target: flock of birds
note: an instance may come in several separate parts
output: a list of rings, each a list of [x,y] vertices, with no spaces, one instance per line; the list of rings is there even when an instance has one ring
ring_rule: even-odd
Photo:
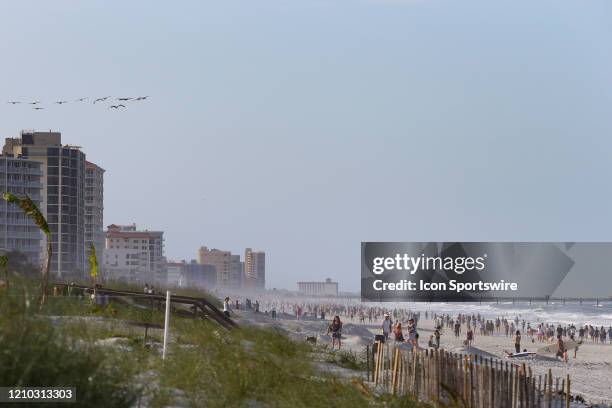
[[[109,105],[107,109],[113,109],[118,110],[127,108],[123,102],[129,102],[142,101],[146,100],[150,96],[140,96],[136,97],[125,97],[115,98],[119,103]],[[22,104],[32,105],[34,110],[42,110],[46,108],[42,106],[38,106],[41,104],[41,101],[24,102],[18,101],[9,101],[6,103],[14,105]],[[93,104],[99,103],[110,102],[109,100],[112,96],[108,96],[104,97],[93,99]],[[86,102],[89,98],[86,97],[77,99],[73,102],[81,103]],[[53,103],[61,106],[61,105],[69,103],[68,101],[64,100],[60,100]]]

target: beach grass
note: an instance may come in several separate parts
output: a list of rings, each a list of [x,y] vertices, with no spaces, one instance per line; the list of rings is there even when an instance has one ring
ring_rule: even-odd
[[[112,350],[103,350],[58,331],[48,319],[41,318],[30,312],[23,303],[4,295],[0,300],[0,381],[4,386],[28,386],[35,387],[70,386],[76,388],[80,407],[98,406],[102,400],[110,406],[121,407],[132,407],[138,396],[138,389],[130,383],[130,379],[137,367],[134,365],[124,364],[120,355]]]
[[[264,406],[293,407],[323,406],[327,404],[358,407],[370,405],[370,401],[351,385],[330,376],[322,376],[314,370],[310,357],[313,348],[306,343],[293,342],[283,334],[275,330],[252,328],[244,328],[230,332],[223,331],[210,323],[202,321],[196,322],[181,322],[179,346],[174,348],[170,359],[163,363],[160,368],[162,382],[166,387],[182,389],[192,404],[202,403],[211,407],[241,406],[250,403],[260,403]]]
[[[293,341],[281,330],[250,327],[243,327],[229,331],[210,321],[173,316],[171,322],[171,340],[167,360],[161,360],[162,330],[150,328],[145,345],[143,327],[136,323],[163,324],[163,313],[159,308],[115,302],[103,307],[95,305],[86,297],[50,297],[42,311],[36,307],[37,283],[26,280],[13,280],[9,289],[0,293],[0,380],[3,385],[42,386],[76,386],[79,406],[98,406],[102,404],[117,407],[141,405],[155,407],[175,406],[240,407],[311,407],[332,405],[337,407],[418,406],[387,395],[377,395],[359,380],[351,381],[318,371],[312,359],[318,350],[309,343]],[[361,371],[361,363],[355,354],[345,351],[332,353],[337,365]]]

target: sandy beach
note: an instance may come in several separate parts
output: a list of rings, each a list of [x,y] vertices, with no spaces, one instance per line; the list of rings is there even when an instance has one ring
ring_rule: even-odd
[[[515,362],[524,362],[531,366],[534,373],[543,375],[551,369],[554,376],[565,377],[568,373],[572,381],[572,394],[582,396],[590,404],[612,405],[612,346],[609,342],[596,344],[586,339],[579,349],[577,359],[573,359],[573,350],[570,351],[569,363],[565,363],[556,359],[552,356],[538,356],[521,359],[509,359]],[[235,314],[243,324],[281,328],[292,338],[297,341],[306,341],[306,337],[316,337],[318,345],[331,345],[331,338],[326,333],[329,320],[323,321],[312,316],[302,317],[299,321],[291,314],[281,313],[274,319],[264,313],[256,313],[248,311],[240,311]],[[476,329],[473,347],[467,347],[462,344],[465,338],[465,327],[463,327],[461,336],[457,339],[450,328],[442,328],[440,347],[451,352],[470,354],[481,354],[485,357],[505,359],[504,350],[511,351],[514,346],[512,338],[506,337],[503,331],[489,336],[481,336]],[[380,323],[359,323],[358,318],[350,319],[343,316],[342,349],[350,350],[358,355],[363,355],[367,344],[371,344],[375,335],[382,332]],[[426,347],[428,340],[434,329],[434,320],[422,318],[418,322],[419,342],[420,347]],[[521,348],[525,348],[529,351],[535,351],[546,344],[536,341],[532,343],[530,337],[525,334]]]

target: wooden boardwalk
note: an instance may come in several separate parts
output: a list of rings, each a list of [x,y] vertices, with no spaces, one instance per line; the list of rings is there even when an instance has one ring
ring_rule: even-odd
[[[193,297],[177,295],[171,295],[171,303],[190,306],[193,311],[194,316],[197,316],[199,311],[202,317],[215,322],[228,329],[238,328],[238,324],[228,317],[214,305],[204,298]],[[107,295],[111,297],[124,297],[134,299],[146,299],[159,302],[165,302],[166,298],[163,294],[150,294],[139,292],[98,287],[95,292],[102,295]],[[89,286],[63,283],[50,283],[51,287],[62,288],[66,290],[71,287],[73,291],[79,291],[91,293],[93,287]]]

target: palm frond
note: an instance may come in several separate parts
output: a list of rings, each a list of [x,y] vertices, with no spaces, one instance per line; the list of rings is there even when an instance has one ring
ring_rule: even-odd
[[[25,198],[20,198],[9,192],[5,192],[3,195],[3,199],[8,202],[14,204],[18,205],[26,215],[33,219],[36,224],[41,230],[44,233],[48,236],[51,234],[49,226],[45,218],[38,208],[34,203],[29,196],[23,197]]]
[[[89,257],[90,269],[90,275],[94,278],[96,278],[98,274],[98,264],[96,252],[95,247],[92,243],[91,245],[91,252]]]

